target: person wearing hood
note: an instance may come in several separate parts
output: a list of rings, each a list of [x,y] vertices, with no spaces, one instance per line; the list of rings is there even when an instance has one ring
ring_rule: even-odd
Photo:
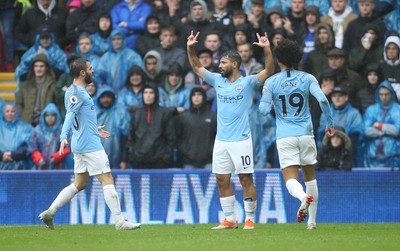
[[[145,85],[143,88],[143,107],[136,110],[133,114],[128,135],[127,142],[122,158],[123,162],[123,166],[127,166],[129,162],[133,169],[162,169],[174,167],[173,158],[173,154],[176,143],[176,135],[174,125],[173,115],[170,110],[159,106],[159,100],[158,88],[150,85]]]
[[[203,88],[199,87],[194,87],[190,93],[190,109],[180,114],[176,117],[176,128],[178,157],[178,165],[183,167],[185,169],[207,169],[211,170],[212,154],[216,133],[217,122],[216,121],[216,114],[209,110],[206,100],[206,94]]]
[[[49,32],[54,34],[54,38],[53,42],[56,43],[62,47],[66,45],[64,41],[65,34],[66,14],[65,9],[58,9],[57,7],[56,0],[37,0],[31,2],[34,2],[34,7],[27,10],[21,17],[17,23],[15,30],[15,39],[22,43],[27,47],[34,46],[36,41],[36,36],[39,32],[42,26],[48,26]]]
[[[142,89],[146,82],[146,77],[144,71],[139,66],[135,65],[128,71],[128,76],[126,80],[125,85],[119,93],[118,98],[118,104],[124,107],[131,114],[136,110],[143,105],[142,94]]]
[[[343,128],[338,128],[338,126],[335,130],[335,135],[329,138],[325,135],[322,142],[322,147],[318,153],[317,158],[318,162],[316,166],[316,170],[325,171],[350,171],[352,168],[352,162],[353,158],[352,153],[352,147],[350,138],[345,133]]]
[[[26,51],[21,58],[20,63],[16,69],[15,73],[15,77],[17,81],[19,86],[21,82],[25,80],[29,71],[32,61],[36,55],[40,54],[44,54],[46,56],[56,75],[55,74],[56,78],[65,72],[69,73],[69,68],[67,64],[67,59],[66,55],[62,49],[55,43],[55,39],[54,35],[47,26],[42,26],[36,36],[35,44]]]
[[[147,52],[156,48],[160,45],[160,26],[161,28],[160,19],[155,15],[149,15],[146,20],[144,34],[140,35],[137,40],[136,43],[135,50],[143,57],[145,56]]]
[[[28,150],[31,154],[31,157],[36,169],[39,170],[44,170],[65,169],[64,160],[70,153],[70,148],[65,148],[64,152],[61,156],[58,151],[60,145],[59,136],[61,132],[62,126],[62,120],[61,115],[59,111],[54,103],[49,103],[42,112],[40,116],[40,122],[34,129],[28,144]]]
[[[348,26],[350,22],[354,20],[359,16],[351,11],[353,11],[352,7],[348,5],[348,0],[332,0],[331,5],[329,9],[328,14],[321,17],[321,23],[329,24],[333,27],[335,38],[335,47],[342,48],[343,46],[344,35]]]
[[[394,90],[389,81],[385,80],[378,86],[375,95],[376,103],[368,107],[364,116],[364,125],[366,138],[365,157],[365,167],[398,167],[400,163],[400,106],[396,101],[396,95]]]
[[[379,64],[377,63],[374,63],[367,65],[366,69],[366,73],[365,73],[367,85],[359,90],[356,95],[356,99],[357,99],[359,104],[358,108],[362,115],[364,115],[367,108],[369,106],[375,103],[375,93],[379,85],[384,79],[383,80],[382,70]]]
[[[358,151],[360,145],[364,137],[363,123],[363,119],[359,111],[350,104],[348,100],[349,98],[347,91],[341,86],[336,86],[333,90],[331,94],[332,104],[331,102],[330,108],[332,112],[332,117],[335,122],[335,126],[339,126],[345,128],[345,132],[349,137],[351,139],[352,145],[353,158],[352,165],[357,166],[362,164],[356,162],[356,158]],[[323,136],[327,125],[326,122],[326,116],[322,113],[318,130],[318,135],[317,142],[318,148],[321,149],[322,145]]]
[[[81,7],[75,11],[69,14],[66,19],[66,29],[65,44],[71,44],[74,49],[76,46],[77,40],[81,33],[85,32],[89,34],[93,34],[97,31],[98,23],[99,16],[101,15],[101,10],[96,4],[96,0],[81,0]]]
[[[104,54],[100,59],[97,71],[100,85],[109,85],[113,90],[116,96],[118,96],[119,91],[125,84],[126,79],[128,71],[133,65],[137,65],[143,68],[143,63],[142,59],[139,54],[131,49],[126,47],[125,44],[124,35],[118,30],[113,30],[110,37],[112,46],[110,47],[109,51]]]
[[[33,131],[33,127],[29,124],[19,119],[17,108],[15,103],[10,102],[6,102],[3,107],[0,117],[0,170],[21,170],[28,169],[28,161],[29,157],[28,146],[27,146],[30,138]]]
[[[400,40],[399,36],[388,36],[385,42],[384,49],[383,53],[384,59],[380,64],[383,74],[383,78],[390,82],[396,94],[397,100],[400,103]]]
[[[382,51],[384,51],[384,47],[380,41],[382,41],[379,28],[376,24],[371,23],[364,26],[364,34],[360,41],[362,45],[352,50],[351,51],[348,57],[349,68],[353,69],[355,71],[362,76],[365,74],[366,66],[371,63],[379,62],[379,61],[383,60],[383,56]]]
[[[190,10],[189,21],[186,23],[181,25],[179,29],[184,31],[180,38],[179,44],[184,44],[184,40],[189,36],[191,31],[196,32],[194,33],[200,32],[199,39],[199,44],[202,45],[204,44],[205,36],[208,32],[217,28],[215,23],[211,23],[210,20],[211,13],[209,13],[207,5],[205,1],[201,0],[193,0],[190,4]],[[205,48],[203,47],[198,49]]]
[[[108,51],[110,47],[111,46],[109,41],[110,39],[110,35],[113,29],[111,16],[107,13],[103,13],[105,14],[100,15],[98,22],[97,30],[98,31],[93,34],[90,35],[91,38],[93,43],[93,50],[97,55],[101,57],[104,53]]]
[[[162,71],[162,60],[160,55],[158,51],[154,50],[149,50],[145,55],[143,60],[144,62],[144,69],[143,69],[146,75],[146,83],[152,86],[153,86],[157,87],[162,85],[162,82],[164,78],[164,75]]]
[[[124,169],[121,163],[121,147],[125,145],[126,142],[122,142],[122,138],[126,139],[128,133],[130,122],[130,117],[128,112],[125,107],[117,104],[115,95],[113,91],[110,87],[106,86],[107,87],[100,88],[98,92],[98,97],[95,104],[96,105],[97,119],[99,125],[104,125],[106,130],[111,133],[110,137],[106,139],[102,138],[101,141],[106,153],[109,157],[110,167],[113,169]]]
[[[201,78],[195,74],[196,73],[192,70],[191,70],[186,74],[185,79],[185,87],[189,89],[190,90],[194,88],[195,87],[201,87],[204,91],[205,89],[207,99],[206,100],[208,106],[210,107],[213,102],[214,99],[216,94],[215,88],[211,85],[206,82]],[[208,49],[204,49],[197,52],[197,55],[201,64],[203,65],[203,67],[211,72],[219,72],[219,69],[215,68],[213,62],[213,55],[212,51]]]
[[[320,75],[323,70],[329,67],[327,54],[331,49],[335,48],[334,34],[331,26],[327,24],[319,23],[316,28],[314,32],[314,49],[308,53],[307,59],[303,61],[303,67],[302,65],[303,70],[317,77]]]
[[[183,112],[189,108],[190,99],[189,94],[190,90],[185,87],[184,78],[183,72],[179,64],[175,63],[170,66],[170,67],[165,77],[164,81],[164,85],[159,87],[159,106],[167,108],[176,108],[176,112]]]
[[[20,118],[36,127],[40,120],[40,115],[46,106],[50,103],[55,103],[55,90],[56,82],[53,70],[47,58],[44,54],[38,54],[33,60],[31,64],[27,80],[23,82],[16,95],[16,103],[20,112]]]
[[[151,14],[152,10],[151,5],[145,1],[141,0],[125,0],[122,1],[111,9],[110,14],[111,15],[114,29],[120,30],[125,37],[127,47],[133,50],[136,48],[136,41],[139,36],[144,33],[145,29],[145,24],[147,17]]]

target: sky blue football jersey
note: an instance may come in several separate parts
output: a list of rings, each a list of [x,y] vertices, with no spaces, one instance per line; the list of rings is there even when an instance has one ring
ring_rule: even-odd
[[[294,70],[287,70],[275,74],[266,80],[264,84],[262,102],[268,103],[274,106],[276,117],[276,135],[277,139],[294,136],[313,135],[313,128],[309,106],[309,99],[311,93],[318,101],[322,110],[327,116],[329,127],[333,127],[333,122],[328,100],[320,88],[318,82],[314,76],[305,72]]]
[[[60,141],[67,138],[69,131],[72,130],[72,136],[70,144],[72,152],[81,153],[93,152],[104,149],[101,143],[99,132],[98,133],[97,116],[93,100],[87,92],[85,88],[72,84],[66,91],[64,99],[65,107],[67,112],[60,137]]]
[[[257,75],[252,75],[238,78],[235,82],[231,83],[227,81],[227,78],[223,77],[218,73],[213,73],[206,70],[204,76],[204,81],[212,85],[216,89],[217,107],[217,132],[216,139],[230,142],[241,141],[249,138],[251,133],[249,123],[249,109],[252,105],[254,93],[259,85],[259,83]]]

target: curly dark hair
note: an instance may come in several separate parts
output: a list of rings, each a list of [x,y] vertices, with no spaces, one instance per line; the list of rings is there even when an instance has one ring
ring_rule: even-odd
[[[283,64],[289,68],[296,68],[301,60],[303,56],[303,51],[301,47],[299,46],[297,42],[287,39],[283,39],[274,49],[274,53],[279,63]]]

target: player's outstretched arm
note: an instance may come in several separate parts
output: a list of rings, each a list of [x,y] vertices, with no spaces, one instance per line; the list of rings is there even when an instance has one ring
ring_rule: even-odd
[[[274,66],[272,54],[270,46],[270,43],[266,31],[264,35],[265,36],[261,36],[257,33],[256,33],[258,40],[258,42],[254,42],[253,44],[254,44],[262,48],[263,48],[265,57],[265,69],[258,73],[258,77],[259,83],[263,84],[267,78],[273,74],[275,69],[274,70]]]
[[[191,31],[191,33],[187,39],[187,51],[189,62],[193,70],[200,78],[204,79],[204,74],[206,69],[203,67],[199,60],[195,51],[194,46],[197,42],[198,43],[197,39],[199,35],[199,32],[197,32],[195,36],[193,33],[193,31]]]

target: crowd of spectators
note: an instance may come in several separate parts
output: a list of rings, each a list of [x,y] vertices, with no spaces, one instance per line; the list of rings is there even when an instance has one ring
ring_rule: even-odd
[[[310,100],[315,138],[319,151],[318,170],[349,170],[353,167],[399,167],[400,163],[400,26],[399,0],[285,0],[189,0],[4,0],[0,5],[1,46],[0,71],[14,71],[18,86],[15,103],[0,101],[0,170],[45,169],[57,169],[72,168],[68,161],[71,157],[68,150],[62,157],[57,152],[59,145],[58,135],[65,115],[64,94],[73,81],[69,73],[69,64],[78,57],[89,60],[94,70],[93,82],[86,88],[95,102],[99,124],[107,125],[104,129],[111,132],[112,137],[102,141],[113,168],[210,168],[216,125],[216,100],[214,88],[194,74],[190,67],[186,53],[186,40],[191,31],[200,33],[196,49],[200,62],[208,71],[219,72],[220,54],[231,49],[237,50],[242,58],[241,72],[243,76],[255,74],[262,70],[264,59],[257,46],[252,45],[256,33],[268,34],[272,49],[283,37],[296,41],[304,48],[303,60],[296,68],[315,75],[330,103],[338,135],[331,139],[324,138],[325,120],[314,100]],[[255,169],[278,167],[275,143],[275,115],[262,116],[257,109],[261,93],[257,92],[254,97],[249,119],[252,129]],[[281,71],[275,59],[275,72]]]

